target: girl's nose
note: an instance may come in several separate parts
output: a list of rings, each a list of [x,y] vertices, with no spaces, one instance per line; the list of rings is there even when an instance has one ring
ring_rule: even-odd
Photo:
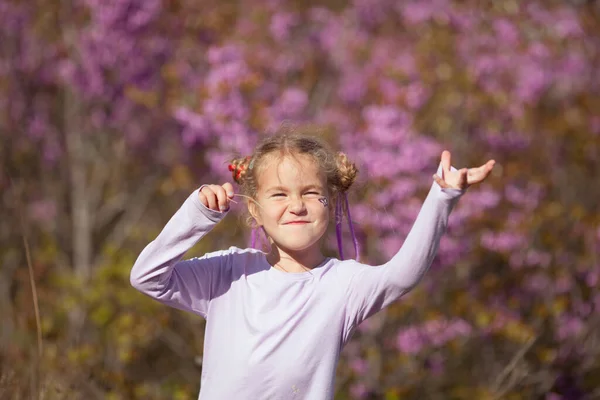
[[[297,213],[303,212],[306,209],[305,204],[302,198],[291,198],[290,201],[289,208],[290,212]]]

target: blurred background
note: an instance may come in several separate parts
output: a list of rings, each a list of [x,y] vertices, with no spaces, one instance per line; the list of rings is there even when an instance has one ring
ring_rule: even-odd
[[[449,149],[456,168],[478,166],[493,158],[498,163],[485,183],[471,188],[455,208],[432,269],[415,291],[362,325],[344,350],[337,373],[336,399],[600,399],[600,75],[600,2],[574,1],[329,0],[237,0],[0,0],[0,196],[0,399],[196,399],[202,370],[203,318],[161,306],[131,288],[128,274],[138,254],[158,233],[191,192],[202,184],[232,181],[226,164],[234,155],[248,155],[259,138],[286,122],[305,124],[349,155],[361,171],[349,197],[364,263],[376,264],[385,261],[399,249],[423,202],[443,149]],[[249,242],[240,204],[186,257]]]

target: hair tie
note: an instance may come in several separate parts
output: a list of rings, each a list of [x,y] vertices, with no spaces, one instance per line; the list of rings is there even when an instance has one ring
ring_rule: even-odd
[[[336,232],[339,255],[341,260],[344,260],[344,256],[342,242],[342,228],[343,210],[343,206],[342,201],[344,201],[346,206],[346,210],[348,218],[348,222],[353,243],[355,252],[356,261],[358,262],[360,257],[359,252],[360,252],[359,247],[358,241],[356,237],[351,218],[350,212],[349,205],[346,192],[343,192],[343,194],[339,194],[336,201],[335,219],[336,223]]]
[[[228,170],[233,172],[233,176],[235,180],[239,180],[243,171],[247,170],[250,166],[251,169],[253,163],[249,166],[245,163],[235,165],[231,162],[228,166]],[[251,156],[248,156],[243,160],[248,161],[251,159]]]

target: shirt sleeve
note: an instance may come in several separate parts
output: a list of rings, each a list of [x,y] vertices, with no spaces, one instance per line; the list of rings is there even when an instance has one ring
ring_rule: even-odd
[[[361,264],[355,266],[355,271],[349,281],[347,293],[346,310],[347,325],[351,328],[355,327],[370,316],[376,313],[410,291],[420,280],[429,268],[436,254],[441,237],[446,229],[450,212],[466,190],[443,188],[434,181],[414,224],[400,250],[387,263],[377,266],[373,266]],[[441,176],[441,163],[437,174]]]
[[[136,289],[160,302],[175,308],[193,312],[207,317],[209,304],[213,296],[214,288],[218,286],[218,281],[223,275],[221,271],[226,262],[227,251],[219,251],[206,254],[202,257],[181,261],[182,256],[213,228],[227,214],[206,208],[201,202],[198,193],[202,186],[191,194],[180,208],[172,217],[154,241],[148,244],[139,255],[130,273],[130,283]]]

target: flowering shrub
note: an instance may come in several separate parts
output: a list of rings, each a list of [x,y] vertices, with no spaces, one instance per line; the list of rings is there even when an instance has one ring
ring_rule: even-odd
[[[350,4],[272,1],[239,3],[143,0],[59,2],[44,0],[34,7],[26,2],[0,0],[0,31],[6,44],[0,57],[0,132],[6,149],[0,183],[5,190],[7,206],[24,210],[40,289],[43,338],[50,348],[43,357],[50,372],[57,362],[56,348],[70,355],[69,362],[93,376],[92,383],[78,390],[147,398],[195,396],[197,370],[185,356],[198,350],[197,324],[167,310],[156,311],[129,292],[125,276],[141,246],[154,236],[186,194],[201,182],[230,179],[226,166],[232,154],[248,154],[259,137],[287,121],[318,124],[320,131],[358,163],[360,178],[350,198],[364,260],[374,264],[385,261],[399,249],[419,210],[444,147],[451,150],[455,167],[478,166],[490,158],[497,159],[494,175],[480,187],[470,189],[453,212],[431,272],[412,294],[362,325],[344,353],[338,373],[338,394],[362,398],[423,398],[427,397],[488,398],[495,396],[564,398],[597,390],[592,378],[600,369],[597,346],[600,272],[597,257],[600,239],[597,178],[600,136],[598,62],[598,10],[591,4],[502,1],[488,5],[445,0],[356,0]],[[2,211],[9,228],[1,235],[3,266],[0,304],[11,322],[18,313],[29,315],[29,287],[17,268],[23,264],[18,213]],[[182,370],[163,388],[148,375],[132,372],[153,357],[155,343],[167,343],[159,358],[167,365],[173,352]],[[225,222],[197,251],[247,242],[234,218]],[[9,322],[6,337],[31,331],[32,321],[27,326]],[[28,352],[17,349],[11,356],[26,359]]]

